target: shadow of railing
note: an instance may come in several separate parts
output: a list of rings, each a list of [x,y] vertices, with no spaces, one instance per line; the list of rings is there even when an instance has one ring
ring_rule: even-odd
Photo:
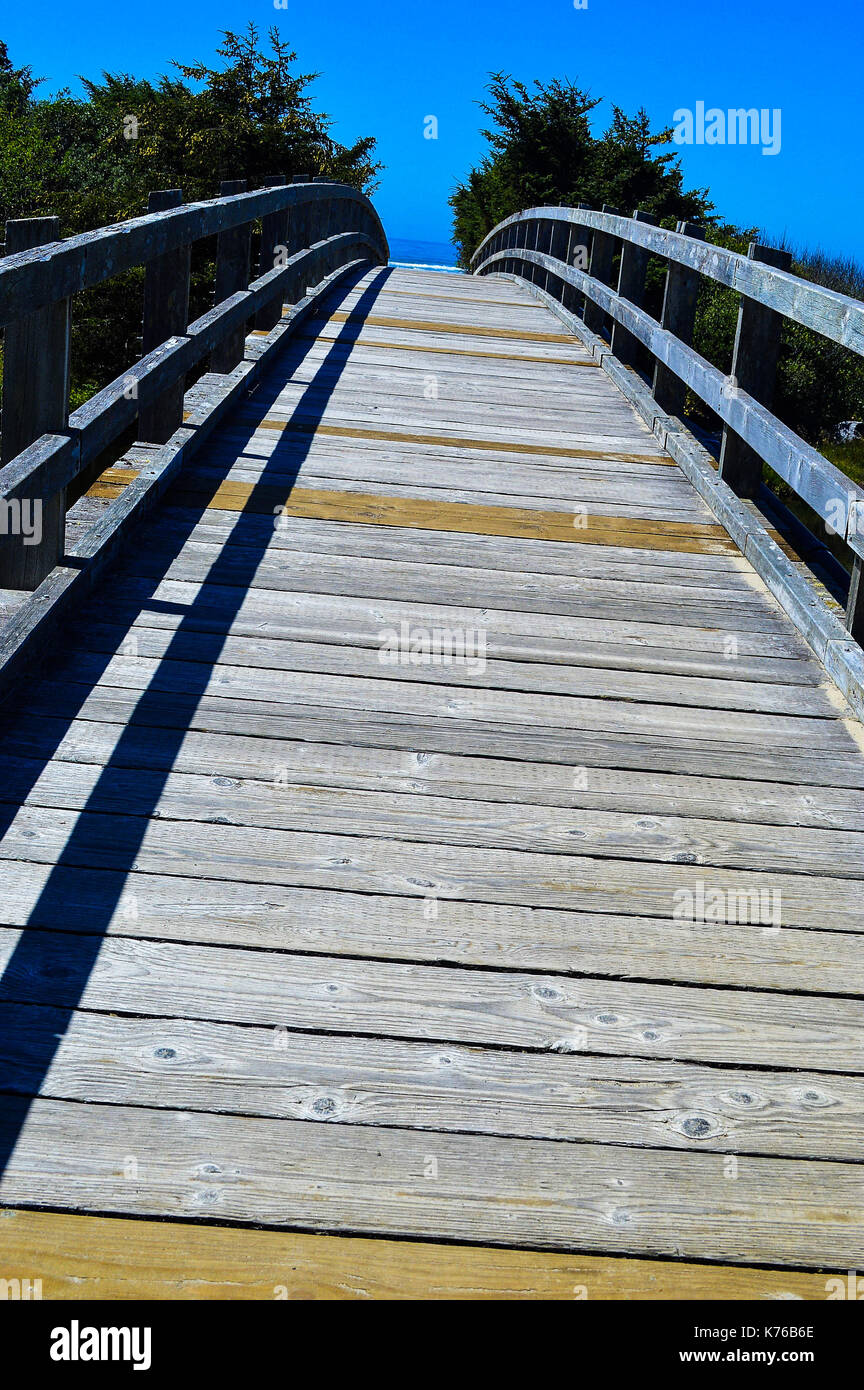
[[[232,546],[230,535],[207,574],[207,585],[224,583],[231,596],[221,609],[222,623],[203,632],[196,623],[197,605],[206,605],[206,584],[182,614],[166,650],[81,809],[74,812],[75,823],[62,850],[49,867],[46,880],[0,978],[0,1006],[41,1005],[27,1034],[26,1059],[0,1040],[0,1177],[5,1173],[35,1097],[39,1095],[75,1011],[80,1006],[105,937],[123,900],[124,890],[180,748],[273,533],[245,537],[243,546]],[[280,488],[293,486],[314,437],[314,420],[321,417],[347,363],[357,332],[357,316],[367,314],[391,272],[384,268],[352,308],[352,321],[339,330],[291,415],[303,418],[303,433],[292,433],[290,451],[275,448],[246,504],[250,514],[256,512],[256,490],[277,475]],[[54,730],[50,744],[29,769],[22,759],[20,775],[0,793],[0,839],[8,832],[28,797],[116,653],[94,653],[94,673]],[[133,815],[116,812],[118,788],[129,780],[130,762],[125,748],[142,724],[160,727],[164,740],[161,768],[150,768],[142,779]],[[189,509],[188,520],[171,534],[174,543],[161,553],[165,565],[149,586],[155,589],[207,511],[207,499]],[[69,932],[69,870],[87,870],[86,927]],[[167,663],[183,660],[184,639],[194,629],[197,660],[184,662],[184,691],[160,688],[160,676]],[[300,362],[320,339],[288,339],[285,350]],[[351,293],[366,269],[326,297],[331,309]],[[14,733],[15,720],[26,714],[26,697],[19,696],[13,711],[5,712],[4,731]],[[267,384],[285,361],[282,353],[254,394],[256,407],[265,404]],[[111,867],[92,867],[94,845],[110,845]],[[67,923],[62,934],[51,929],[59,922]],[[251,440],[257,425],[243,427]],[[146,613],[147,603],[142,600],[137,612]],[[277,378],[275,396],[285,382]],[[50,666],[42,678],[50,680]]]

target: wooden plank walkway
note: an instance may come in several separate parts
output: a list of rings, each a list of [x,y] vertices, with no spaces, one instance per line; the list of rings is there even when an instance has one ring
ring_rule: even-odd
[[[860,724],[747,561],[611,381],[527,290],[503,281],[378,268],[333,296],[192,463],[37,677],[1,713],[0,1195],[12,1249],[67,1249],[80,1279],[115,1295],[123,1279],[167,1297],[175,1277],[213,1297],[266,1295],[280,1261],[322,1296],[567,1296],[584,1283],[599,1297],[820,1296],[826,1271],[855,1268],[864,1247],[864,920],[864,737]],[[119,466],[94,488],[88,506],[117,495],[135,471]],[[155,1225],[166,1220],[280,1228],[264,1233]],[[53,1258],[57,1296],[75,1296],[61,1257]],[[127,1231],[134,1258],[121,1276],[115,1265]],[[303,1232],[337,1237],[311,1251]]]

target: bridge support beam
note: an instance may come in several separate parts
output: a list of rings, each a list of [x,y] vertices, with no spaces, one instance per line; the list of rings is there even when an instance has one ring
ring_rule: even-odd
[[[625,240],[622,244],[618,284],[618,295],[639,307],[643,306],[647,271],[650,254],[647,249]],[[611,349],[614,356],[625,365],[634,366],[638,359],[640,351],[639,341],[617,321],[613,326],[611,340]],[[652,215],[637,209],[633,214],[634,221],[656,226],[658,219]]]
[[[7,463],[45,433],[63,433],[68,420],[70,353],[70,308],[68,298],[46,306],[5,328],[3,373],[2,463]],[[13,508],[5,508],[0,536],[0,588],[34,591],[64,556],[66,503],[65,489],[55,495],[28,497],[25,519],[25,504],[19,502],[17,525]],[[6,255],[13,255],[60,239],[60,219],[51,216],[10,221],[6,225]]]
[[[153,259],[147,265],[145,274],[142,355],[145,356],[173,336],[184,335],[188,325],[191,247],[187,244]],[[140,410],[138,425],[138,440],[158,444],[165,443],[182,423],[185,384],[182,377],[176,384],[165,390],[159,398]],[[182,189],[151,191],[148,202],[148,213],[164,212],[181,206],[183,202]]]
[[[698,272],[670,259],[668,265],[661,319],[661,326],[673,334],[688,347],[692,343],[701,278]],[[685,386],[679,377],[662,363],[656,361],[653,380],[653,394],[660,408],[668,414],[682,417],[686,392]],[[676,231],[695,239],[704,239],[704,229],[700,224],[679,220]]]
[[[729,391],[742,390],[770,410],[773,400],[783,316],[774,310],[742,296],[739,309]],[[720,477],[741,497],[755,497],[762,480],[763,464],[759,455],[728,426],[724,425],[719,468]],[[785,271],[791,267],[791,253],[751,242],[747,257]]]

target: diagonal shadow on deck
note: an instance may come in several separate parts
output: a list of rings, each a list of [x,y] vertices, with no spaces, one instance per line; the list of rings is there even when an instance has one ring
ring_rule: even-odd
[[[207,584],[226,582],[232,598],[220,611],[225,621],[195,635],[199,654],[206,642],[207,659],[183,662],[187,683],[182,693],[160,687],[160,673],[168,662],[183,660],[184,639],[196,616],[196,605],[206,605],[206,584],[181,619],[147,689],[142,692],[129,725],[122,732],[55,863],[0,978],[0,1005],[49,1005],[33,1012],[42,1021],[28,1033],[26,1065],[0,1040],[0,1180],[14,1151],[34,1097],[38,1096],[73,1015],[81,1003],[104,938],[122,900],[125,885],[191,720],[206,690],[231,627],[270,541],[269,534],[233,547],[229,536],[207,575]],[[313,440],[314,424],[308,417],[320,418],[348,360],[358,332],[357,318],[368,314],[390,272],[383,268],[352,309],[352,318],[336,336],[293,412],[303,416],[303,435],[293,434],[290,461],[276,448],[258,483],[265,487],[275,474],[281,487],[294,482]],[[160,727],[167,752],[162,769],[148,770],[133,815],[105,811],[116,804],[118,779],[128,782],[129,766],[124,747],[143,723]],[[0,836],[6,833],[43,770],[115,653],[96,656],[92,683],[82,685],[80,700],[65,717],[52,747],[29,769],[22,760],[20,778],[0,794]],[[86,934],[70,936],[67,928],[56,936],[51,927],[69,918],[68,870],[90,864],[93,844],[111,844],[111,869],[92,868],[90,891],[86,890]],[[192,513],[163,557],[166,571],[206,511],[206,498]],[[288,337],[285,348],[298,364],[320,339],[300,340]],[[368,267],[327,295],[326,303],[331,309],[351,292]],[[257,406],[263,404],[276,364],[265,375],[255,397]],[[8,729],[27,707],[19,697]],[[254,487],[247,507],[254,512],[257,492]],[[252,438],[255,423],[243,427]],[[159,717],[165,706],[170,706],[169,717]],[[152,578],[152,589],[158,586],[161,576]],[[276,396],[284,382],[276,380]]]

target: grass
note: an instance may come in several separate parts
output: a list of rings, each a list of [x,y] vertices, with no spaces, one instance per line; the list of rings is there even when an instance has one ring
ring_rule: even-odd
[[[831,462],[852,480],[864,486],[864,439],[858,439],[848,443],[834,442],[824,442],[819,445],[819,451]]]
[[[817,513],[805,503],[780,476],[766,466],[765,471],[765,483],[786,506],[827,548],[842,565],[847,572],[851,572],[852,552],[842,539],[826,530],[825,524]],[[848,443],[822,441],[818,447],[820,452],[852,481],[864,486],[864,440],[856,440]]]

